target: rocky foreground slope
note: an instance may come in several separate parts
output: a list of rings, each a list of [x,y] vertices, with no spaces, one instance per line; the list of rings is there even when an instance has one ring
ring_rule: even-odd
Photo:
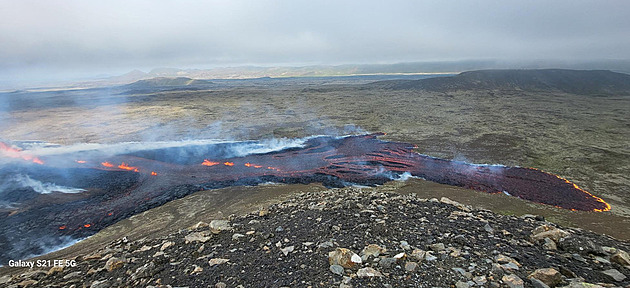
[[[134,241],[123,238],[91,254],[77,257],[75,267],[55,267],[0,278],[0,287],[292,287],[630,287],[630,259],[626,251],[630,251],[630,243],[585,231],[561,227],[532,215],[520,217],[498,215],[486,210],[473,209],[445,198],[428,200],[415,197],[376,192],[366,192],[353,188],[297,195],[289,200],[248,215],[201,223],[164,238]]]

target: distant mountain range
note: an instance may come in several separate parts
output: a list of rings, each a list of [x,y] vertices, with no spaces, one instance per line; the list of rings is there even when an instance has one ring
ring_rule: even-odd
[[[452,74],[460,72],[487,69],[509,69],[516,68],[537,69],[551,67],[567,69],[606,69],[630,74],[630,60],[603,61],[576,63],[553,62],[547,61],[541,62],[515,63],[475,60],[468,61],[446,61],[424,62],[412,62],[389,64],[357,64],[335,65],[316,65],[296,67],[283,66],[267,67],[255,66],[221,67],[205,69],[193,69],[159,68],[146,72],[135,70],[122,75],[96,81],[102,84],[128,84],[136,81],[158,77],[185,77],[193,79],[245,79],[269,77],[277,78],[282,77],[314,77],[337,76],[394,74]]]
[[[388,89],[410,89],[432,91],[481,90],[512,90],[535,91],[558,91],[575,94],[630,94],[630,75],[604,70],[578,70],[556,69],[536,69],[532,70],[484,70],[464,72],[450,77],[439,77],[417,80],[392,80],[376,82],[368,85]]]

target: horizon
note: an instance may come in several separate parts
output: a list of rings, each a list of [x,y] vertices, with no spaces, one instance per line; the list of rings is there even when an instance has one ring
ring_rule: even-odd
[[[438,61],[423,62],[419,61],[409,62],[383,63],[357,63],[302,65],[262,65],[248,64],[227,66],[203,67],[156,67],[145,69],[136,68],[115,73],[96,73],[85,75],[65,76],[23,81],[4,81],[0,78],[0,92],[7,92],[26,89],[67,88],[84,86],[91,87],[99,87],[114,84],[126,84],[140,80],[163,77],[170,78],[182,77],[186,78],[211,80],[248,79],[255,79],[263,77],[275,78],[310,77],[360,76],[377,75],[445,75],[480,70],[507,70],[522,69],[526,70],[545,69],[594,70],[608,70],[613,72],[630,74],[630,59],[616,60],[600,60],[582,61],[571,63],[565,61],[541,60],[522,62],[517,62],[486,60]],[[180,75],[169,74],[163,75],[168,70],[174,73],[188,73],[201,72],[214,73],[212,77],[200,77],[188,74]],[[239,69],[241,74],[235,76],[220,74]],[[363,69],[371,72],[350,72],[344,69]],[[142,74],[128,80],[122,80],[126,75]],[[331,69],[328,74],[316,69]],[[289,75],[280,75],[278,71],[284,71]]]
[[[243,1],[189,1],[177,3],[162,1],[111,1],[106,4],[70,0],[64,1],[5,1],[0,12],[0,38],[4,39],[0,45],[0,86],[20,86],[120,75],[135,69],[146,71],[159,67],[172,67],[180,69],[212,69],[230,67],[297,67],[410,63],[487,61],[496,63],[496,67],[479,68],[528,68],[554,62],[568,66],[593,62],[630,62],[630,40],[626,35],[630,25],[626,11],[630,11],[630,2],[624,1],[549,1],[508,2],[484,1],[472,3],[451,1],[432,2],[398,1],[383,3],[375,1],[314,2],[302,1],[269,1],[252,3]],[[565,68],[558,64],[553,68]]]

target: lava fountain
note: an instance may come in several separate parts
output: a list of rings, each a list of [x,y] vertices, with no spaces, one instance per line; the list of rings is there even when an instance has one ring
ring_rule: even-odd
[[[39,194],[25,186],[14,186],[0,194],[0,200],[11,202],[13,207],[0,210],[0,264],[12,259],[44,253],[44,245],[57,246],[65,239],[76,239],[88,236],[120,220],[198,191],[237,185],[255,185],[267,182],[290,183],[321,183],[329,187],[341,187],[351,184],[374,186],[395,179],[406,173],[431,181],[491,193],[503,193],[534,202],[572,210],[601,212],[610,210],[610,205],[562,177],[532,168],[512,167],[497,165],[479,165],[436,158],[416,153],[412,144],[377,140],[378,134],[357,136],[339,137],[324,136],[309,138],[302,145],[266,153],[250,154],[236,157],[211,151],[224,151],[228,144],[209,144],[200,148],[180,147],[142,150],[111,156],[89,156],[71,154],[35,157],[5,145],[0,146],[4,156],[24,160],[21,164],[0,169],[0,178],[15,175],[28,175],[32,179],[85,190],[81,193],[59,193]],[[43,245],[40,239],[49,239]]]

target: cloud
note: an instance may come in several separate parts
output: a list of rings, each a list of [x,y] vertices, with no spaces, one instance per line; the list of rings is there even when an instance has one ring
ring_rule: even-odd
[[[117,73],[135,68],[146,69],[157,67],[205,67],[249,64],[268,65],[338,64],[473,59],[525,60],[532,59],[630,59],[630,37],[626,36],[630,28],[630,2],[624,1],[318,1],[39,1],[2,1],[0,13],[0,73],[9,71],[44,72],[54,71],[84,73]]]

